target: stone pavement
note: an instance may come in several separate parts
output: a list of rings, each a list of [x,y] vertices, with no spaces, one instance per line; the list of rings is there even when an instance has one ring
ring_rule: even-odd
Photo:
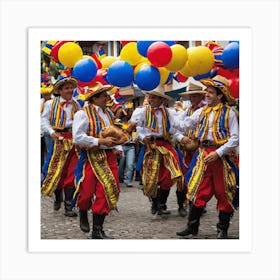
[[[151,204],[146,196],[144,196],[140,185],[134,181],[134,188],[128,188],[123,184],[121,184],[121,191],[118,204],[118,208],[119,212],[113,211],[105,218],[104,229],[107,234],[117,239],[181,239],[175,233],[186,227],[187,218],[180,217],[178,213],[178,208],[176,200],[176,187],[172,186],[167,203],[168,210],[171,210],[171,214],[164,217],[150,214],[150,208]],[[53,211],[53,198],[42,196],[41,201],[41,239],[91,239],[91,233],[85,233],[80,230],[79,225],[79,217],[72,218],[64,216],[64,206],[58,211]],[[216,239],[216,224],[218,220],[216,208],[216,199],[212,198],[207,205],[207,212],[201,218],[199,232],[197,239]],[[237,210],[231,220],[230,227],[228,233],[230,239],[239,239],[239,213]],[[88,215],[91,228],[92,226],[92,218],[89,210]]]

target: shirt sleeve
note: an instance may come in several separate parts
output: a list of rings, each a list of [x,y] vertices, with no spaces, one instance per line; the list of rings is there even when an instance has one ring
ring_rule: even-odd
[[[233,109],[231,109],[229,115],[229,127],[230,137],[228,141],[223,145],[216,150],[216,151],[220,158],[221,157],[226,154],[234,150],[238,147],[239,143],[239,129],[238,120],[236,114]]]
[[[50,135],[55,132],[52,127],[50,123],[51,111],[52,104],[53,100],[49,100],[45,103],[43,111],[41,115],[41,122],[40,120],[41,131]]]
[[[136,108],[133,113],[130,119],[130,122],[136,122],[137,124],[136,128],[137,138],[140,138],[138,139],[143,140],[145,137],[146,136],[144,132],[145,130],[144,124],[145,116],[145,107],[140,107],[142,108]]]
[[[81,146],[92,147],[98,146],[98,138],[93,137],[88,135],[89,122],[88,118],[86,114],[83,110],[80,110],[75,113],[74,117],[72,130],[74,143]]]
[[[200,115],[203,109],[204,108],[201,108],[197,110],[190,116],[187,115],[187,111],[184,111],[181,115],[180,113],[179,117],[174,119],[174,128],[181,132],[185,134],[188,130],[193,129],[195,129],[199,120]]]

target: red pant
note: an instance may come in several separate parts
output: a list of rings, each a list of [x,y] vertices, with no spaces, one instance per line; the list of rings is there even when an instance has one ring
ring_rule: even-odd
[[[224,212],[230,213],[234,210],[227,200],[224,178],[223,170],[223,166],[222,162],[220,158],[213,162],[208,164],[202,182],[199,187],[195,200],[193,203],[196,207],[205,207],[206,203],[211,199],[214,194],[217,201],[217,209]],[[206,150],[208,153],[216,149],[208,148]]]
[[[107,215],[110,211],[110,209],[107,202],[106,197],[103,186],[96,177],[92,170],[89,162],[87,160],[85,168],[85,176],[83,180],[80,185],[79,192],[78,202],[77,204],[80,210],[89,210],[92,206],[92,212],[98,214],[105,214]],[[118,168],[115,154],[111,151],[106,151],[108,164],[116,180],[119,186]],[[95,196],[94,201],[92,202],[94,194]]]
[[[62,171],[59,183],[58,184],[57,189],[62,189],[70,187],[70,188],[74,188],[75,185],[74,180],[75,178],[74,171],[78,161],[78,159],[74,146],[70,151],[67,158]],[[72,139],[72,134],[70,133],[61,133],[64,138]]]

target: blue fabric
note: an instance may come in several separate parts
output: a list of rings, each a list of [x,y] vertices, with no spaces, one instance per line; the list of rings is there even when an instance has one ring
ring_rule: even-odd
[[[75,177],[75,183],[76,187],[77,187],[79,183],[83,176],[83,167],[87,158],[87,153],[85,149],[81,149],[80,151],[80,155],[76,166],[74,171]],[[76,203],[78,196],[78,192],[73,198],[71,205],[71,209],[72,208],[76,205]]]
[[[183,154],[177,146],[175,146],[175,149],[177,153],[179,160],[180,168],[183,169],[184,167],[184,158]]]
[[[188,171],[185,175],[184,178],[185,176],[185,185],[187,185],[191,176],[193,169],[196,164],[197,157],[199,154],[199,149],[198,149],[193,156],[193,157],[190,163],[190,167]]]
[[[49,147],[46,159],[42,170],[43,174],[42,180],[41,181],[41,185],[45,179],[46,178],[49,165],[51,157],[52,157],[54,146],[54,142],[53,138],[51,138],[49,143]]]
[[[136,171],[141,171],[142,167],[143,159],[144,161],[144,156],[146,149],[146,145],[142,145],[140,150],[139,153],[136,165]]]

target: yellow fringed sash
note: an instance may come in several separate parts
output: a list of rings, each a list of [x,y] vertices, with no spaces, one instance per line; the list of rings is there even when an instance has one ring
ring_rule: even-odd
[[[109,208],[112,210],[117,208],[117,203],[120,191],[114,176],[108,164],[107,159],[107,155],[105,151],[106,150],[100,150],[96,151],[92,150],[88,150],[87,153],[88,159],[90,163],[93,172],[99,181],[103,186]]]
[[[64,138],[63,140],[54,140],[54,143],[52,156],[50,160],[46,177],[43,182],[41,188],[41,193],[45,195],[52,196],[53,193],[56,189],[60,180],[63,168],[63,164],[64,165],[69,154],[73,146],[73,140]]]
[[[152,149],[148,148],[144,156],[143,163],[143,167],[142,180],[144,188],[144,194],[149,197],[156,197],[157,193],[157,187],[160,164],[161,158],[163,158],[165,169],[166,167],[169,171],[172,179],[177,182],[179,188],[183,188],[183,176],[182,172],[178,163],[174,158],[173,154],[166,148],[162,146],[156,146]]]

